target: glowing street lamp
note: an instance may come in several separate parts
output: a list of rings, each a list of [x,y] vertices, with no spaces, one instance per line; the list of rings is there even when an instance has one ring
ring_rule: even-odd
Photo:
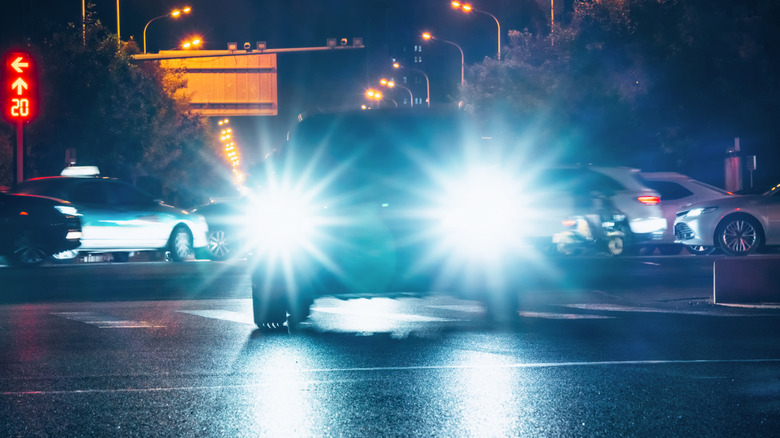
[[[444,42],[454,46],[460,51],[461,57],[461,86],[465,85],[464,84],[464,63],[465,65],[464,57],[464,53],[461,47],[457,44],[453,42],[443,39],[434,37],[433,35],[428,32],[424,32],[421,37],[425,40],[435,40]]]
[[[399,62],[394,62],[392,65],[394,69],[399,69],[403,68],[420,73],[425,77],[426,81],[426,86],[427,98],[426,100],[428,108],[430,108],[430,82],[429,78],[426,73],[421,70],[403,66]]]
[[[451,5],[453,9],[458,9],[465,13],[476,12],[484,14],[489,16],[494,19],[496,23],[498,31],[498,44],[497,59],[500,60],[501,58],[501,31],[500,24],[497,18],[492,14],[486,11],[480,10],[475,8],[470,4],[466,3],[462,3],[458,1],[452,1]]]
[[[146,31],[150,23],[159,19],[166,18],[176,18],[184,14],[188,14],[192,11],[190,7],[185,7],[185,8],[174,10],[168,14],[163,15],[153,18],[147,22],[144,28],[143,35],[143,53],[145,54],[147,53],[146,38]]]
[[[202,41],[197,37],[194,38],[194,39],[187,41],[182,42],[181,47],[186,50],[187,49],[193,49],[200,45]]]
[[[410,107],[413,107],[414,103],[414,98],[412,92],[409,88],[400,85],[396,85],[394,81],[383,78],[379,81],[382,86],[393,89],[392,88],[396,87],[401,88],[405,90],[409,93],[410,97]]]

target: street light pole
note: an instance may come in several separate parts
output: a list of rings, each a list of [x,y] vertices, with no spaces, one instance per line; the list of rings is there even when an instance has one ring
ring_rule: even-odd
[[[395,88],[396,86],[405,90],[410,94],[410,107],[413,107],[414,103],[414,98],[412,92],[409,88],[399,85],[395,84],[395,82],[384,78],[380,79],[380,85],[381,85],[388,88]]]
[[[501,58],[501,29],[500,24],[496,16],[486,11],[475,8],[470,4],[466,3],[462,3],[458,1],[452,1],[451,4],[452,8],[459,9],[465,13],[474,12],[482,13],[489,16],[494,19],[497,26],[497,59],[500,60]]]
[[[175,10],[168,14],[163,15],[153,18],[147,22],[144,28],[143,35],[143,53],[145,54],[147,53],[146,36],[146,32],[148,27],[152,22],[162,18],[171,17],[177,17],[184,13],[188,13],[192,10],[190,7],[186,7],[180,10]]]
[[[457,44],[453,42],[443,39],[435,37],[431,34],[427,32],[422,34],[422,38],[426,40],[435,40],[444,42],[454,46],[460,51],[461,59],[461,86],[465,85],[464,84],[464,65],[465,64],[464,57],[464,53],[461,47]]]
[[[117,33],[118,47],[122,48],[121,47],[120,25],[120,9],[119,0],[116,0],[117,23]]]
[[[392,67],[396,69],[403,68],[417,72],[421,74],[425,77],[426,81],[427,103],[427,107],[430,108],[430,82],[429,78],[427,74],[421,70],[407,67],[403,66],[399,63],[395,62]]]

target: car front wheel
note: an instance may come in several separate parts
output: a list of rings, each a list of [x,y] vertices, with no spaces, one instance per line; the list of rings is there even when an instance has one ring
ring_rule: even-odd
[[[177,226],[173,231],[169,243],[169,248],[170,256],[173,261],[180,262],[186,260],[194,254],[193,243],[193,239],[189,230],[183,226]]]
[[[32,232],[28,231],[20,234],[13,242],[12,253],[9,258],[11,263],[18,266],[32,266],[40,264],[49,256],[42,246],[37,243],[33,236]]]
[[[756,251],[762,244],[762,235],[760,226],[754,219],[744,216],[740,216],[725,219],[718,227],[716,233],[716,238],[720,247],[726,254],[736,256],[743,256]]]
[[[228,259],[232,254],[233,251],[228,239],[230,237],[228,232],[222,228],[217,228],[213,230],[209,230],[207,237],[208,241],[208,248],[209,256],[212,260],[216,260],[220,261]]]

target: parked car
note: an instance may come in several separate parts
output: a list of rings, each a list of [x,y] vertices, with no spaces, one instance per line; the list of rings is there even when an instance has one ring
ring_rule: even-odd
[[[227,260],[238,255],[245,255],[251,250],[249,241],[247,237],[251,232],[251,212],[247,210],[249,205],[246,197],[217,200],[196,208],[191,212],[204,216],[208,225],[207,246],[196,253],[197,258],[206,258],[217,261]]]
[[[204,217],[162,203],[128,183],[113,178],[56,176],[31,179],[18,184],[14,190],[15,193],[46,196],[71,202],[80,211],[83,231],[79,253],[111,253],[115,261],[126,261],[132,252],[147,251],[167,251],[173,261],[181,261],[190,257],[196,248],[205,247],[207,227]],[[70,253],[71,258],[77,254]]]
[[[684,246],[675,242],[674,223],[678,211],[684,210],[693,203],[733,196],[732,193],[676,172],[642,172],[641,176],[645,185],[657,191],[661,196],[661,208],[668,225],[667,229],[662,238],[657,242],[659,251],[665,255],[679,254]],[[714,251],[715,247],[696,246],[684,245],[688,251],[695,254],[708,254]]]
[[[36,265],[41,263],[54,253],[75,249],[79,246],[82,230],[79,214],[76,208],[69,203],[38,196],[0,193],[0,255],[4,256],[9,263],[17,265]]]
[[[677,242],[687,245],[710,247],[716,247],[729,255],[741,256],[753,253],[765,246],[780,245],[780,184],[761,195],[734,196],[696,203],[677,213],[674,228]]]

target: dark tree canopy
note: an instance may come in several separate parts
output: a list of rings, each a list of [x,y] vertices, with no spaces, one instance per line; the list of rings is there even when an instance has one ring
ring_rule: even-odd
[[[573,17],[565,27],[558,27],[550,34],[539,35],[523,31],[509,31],[509,43],[501,63],[491,58],[471,67],[463,95],[469,109],[504,120],[524,146],[563,161],[617,163],[659,170],[682,170],[699,176],[714,169],[721,172],[725,149],[739,136],[750,153],[757,153],[767,178],[780,177],[774,170],[780,154],[772,152],[780,137],[774,121],[779,110],[778,59],[775,54],[780,52],[780,32],[775,31],[780,15],[780,3],[773,0],[728,1],[678,0],[597,0],[576,2]]]
[[[123,43],[120,51],[116,38],[97,21],[89,19],[85,38],[81,26],[70,25],[29,46],[38,61],[41,105],[39,116],[24,127],[26,154],[25,177],[57,175],[65,165],[66,149],[75,149],[78,165],[97,165],[103,175],[122,178],[136,182],[152,179],[161,196],[176,192],[180,202],[198,202],[200,195],[228,182],[217,175],[220,169],[227,173],[226,165],[216,149],[216,135],[205,119],[188,113],[186,102],[175,100],[173,92],[184,84],[175,73],[163,71],[155,62],[134,62],[130,55],[139,51],[133,42]],[[11,171],[4,157],[0,185],[10,185]],[[7,126],[0,143],[11,142],[12,133]]]

